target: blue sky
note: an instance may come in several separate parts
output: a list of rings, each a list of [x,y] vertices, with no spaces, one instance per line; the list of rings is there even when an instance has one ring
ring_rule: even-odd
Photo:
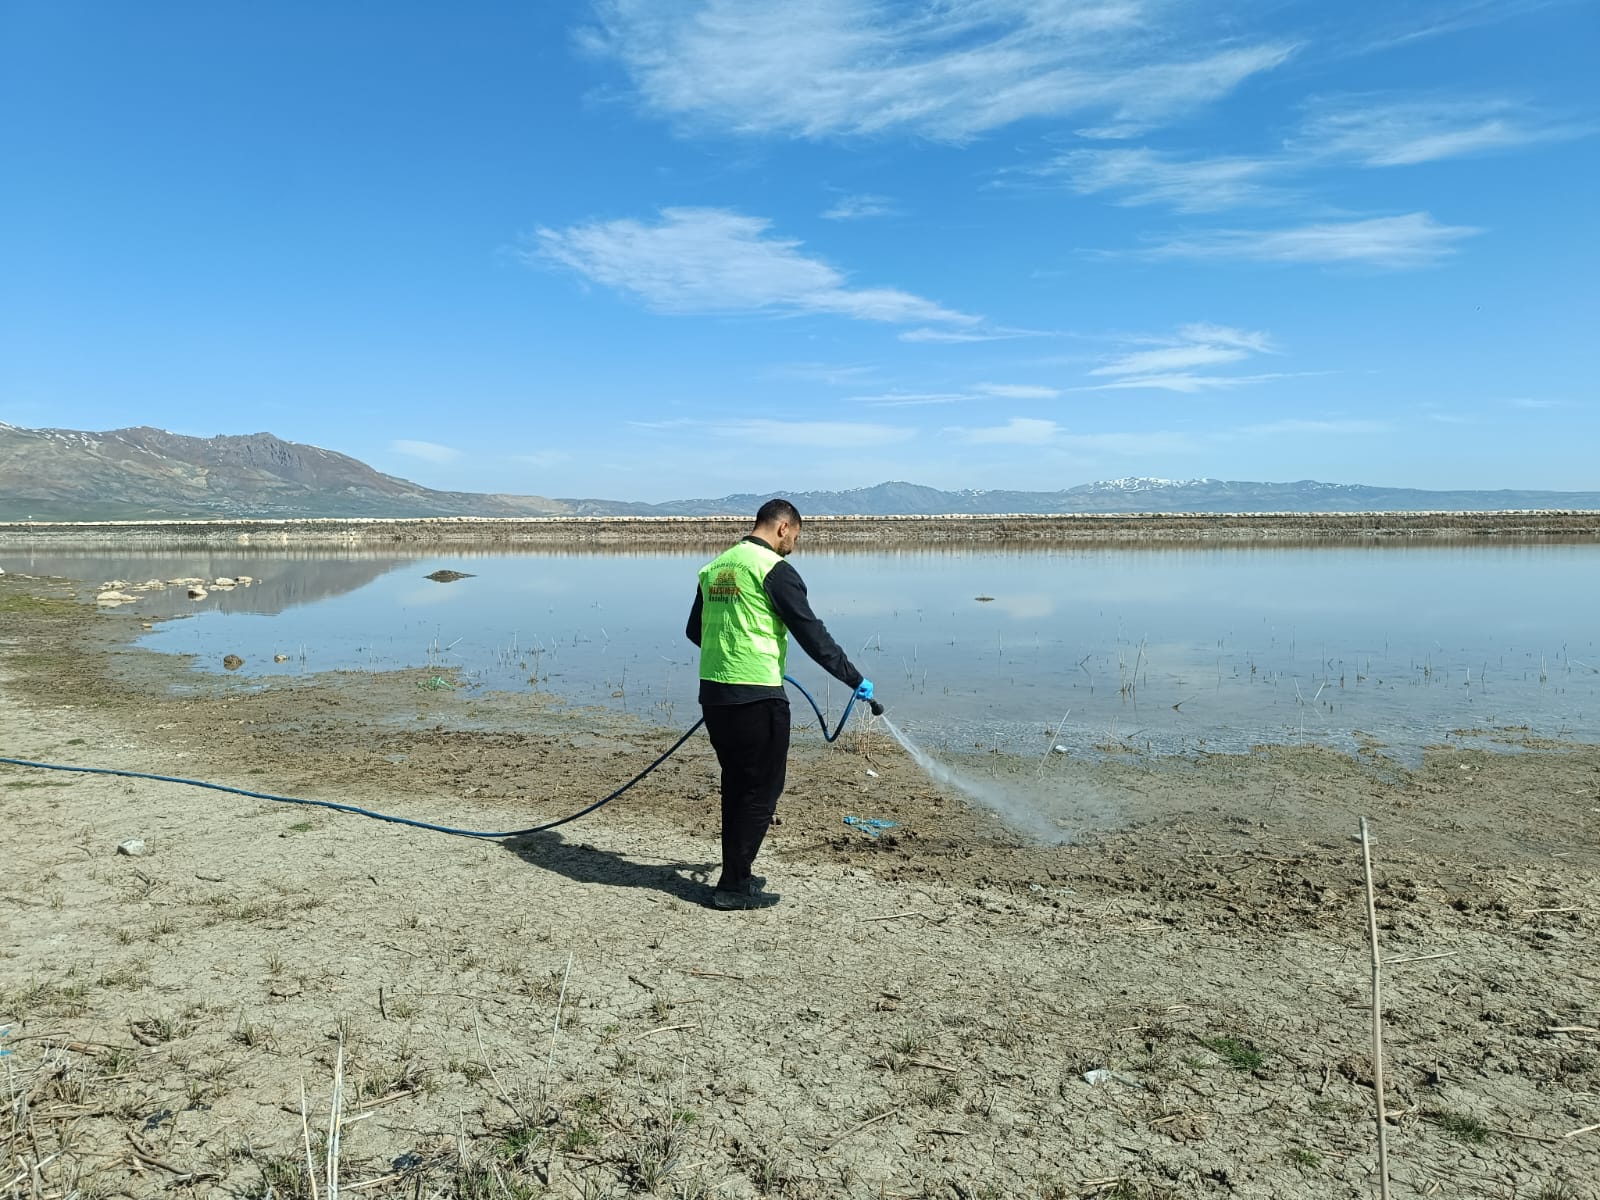
[[[646,500],[860,486],[896,479],[944,487],[1056,489],[1126,475],[1355,482],[1404,487],[1600,489],[1596,206],[1600,120],[1592,76],[1600,7],[1575,0],[1410,0],[1212,5],[1144,0],[948,0],[914,5],[837,0],[596,0],[592,3],[96,3],[8,0],[0,30],[0,421],[97,430],[144,423],[194,435],[264,431],[338,450],[436,488]]]

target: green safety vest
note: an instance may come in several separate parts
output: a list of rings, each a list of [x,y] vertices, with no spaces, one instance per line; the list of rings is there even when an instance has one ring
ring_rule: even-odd
[[[765,545],[741,540],[699,571],[699,585],[702,598],[701,679],[725,683],[782,686],[789,634],[764,588],[765,577],[783,558]]]

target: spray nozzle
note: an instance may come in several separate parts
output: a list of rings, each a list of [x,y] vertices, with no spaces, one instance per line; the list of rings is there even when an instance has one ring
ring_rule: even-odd
[[[869,701],[869,705],[873,716],[882,716],[885,710],[885,706],[880,702],[874,699]]]

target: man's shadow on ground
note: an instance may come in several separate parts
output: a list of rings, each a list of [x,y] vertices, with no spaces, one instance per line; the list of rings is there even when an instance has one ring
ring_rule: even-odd
[[[603,884],[608,886],[650,888],[696,905],[707,904],[712,892],[708,874],[720,864],[676,862],[640,863],[584,843],[568,842],[553,830],[504,840],[499,844],[531,866],[557,873],[577,882]]]

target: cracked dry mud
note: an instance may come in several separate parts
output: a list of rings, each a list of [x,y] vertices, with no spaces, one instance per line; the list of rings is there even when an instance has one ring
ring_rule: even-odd
[[[342,1050],[341,1190],[376,1196],[1366,1197],[1376,1194],[1368,964],[1358,818],[1371,818],[1383,953],[1389,1156],[1395,1196],[1596,1199],[1600,1124],[1600,749],[1547,743],[1494,754],[1437,746],[1418,770],[1299,746],[1178,761],[1046,762],[1050,785],[1115,797],[1119,820],[1069,846],[1033,846],[926,779],[886,735],[864,723],[833,746],[799,733],[779,820],[760,864],[784,902],[762,913],[716,913],[700,903],[716,855],[715,760],[700,736],[618,802],[554,833],[486,843],[170,783],[0,766],[6,866],[0,891],[4,1186],[18,1196],[311,1196],[306,1143],[324,1196],[333,1070]],[[526,695],[434,688],[423,673],[312,675],[268,687],[129,648],[138,618],[91,611],[64,582],[0,577],[0,755],[179,775],[477,828],[521,828],[574,811],[634,775],[675,740],[676,732]],[[851,812],[899,822],[875,841],[842,824]],[[1040,763],[990,758],[986,770],[1037,773]],[[146,842],[142,858],[114,853],[128,837]]]

